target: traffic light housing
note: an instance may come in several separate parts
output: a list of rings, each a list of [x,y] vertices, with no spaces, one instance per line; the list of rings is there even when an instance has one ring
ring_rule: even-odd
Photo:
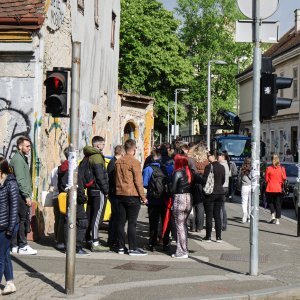
[[[54,71],[47,71],[46,80],[43,82],[46,87],[46,99],[45,101],[46,113],[52,114],[53,117],[68,117],[67,109],[68,87],[68,72],[64,70],[56,70]]]
[[[280,109],[285,109],[290,107],[293,99],[277,97],[278,90],[287,88],[291,87],[293,79],[285,77],[279,77],[275,74],[273,74],[274,67],[272,65],[270,58],[264,58],[265,61],[262,62],[262,71],[260,85],[261,83],[260,94],[260,118],[261,120],[270,118],[276,115]]]

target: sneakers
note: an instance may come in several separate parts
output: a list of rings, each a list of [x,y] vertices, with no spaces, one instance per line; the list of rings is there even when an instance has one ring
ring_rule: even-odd
[[[276,220],[275,224],[278,225],[280,224],[279,219],[276,219]]]
[[[4,295],[6,295],[16,292],[16,288],[13,282],[12,281],[8,281],[1,294]]]
[[[248,215],[244,214],[242,219],[242,223],[246,223],[247,221],[247,216]]]
[[[202,240],[202,241],[207,242],[211,242],[211,238],[209,237],[204,237]]]
[[[129,255],[132,256],[145,256],[149,254],[145,251],[139,248],[135,250],[129,250]]]
[[[173,253],[171,257],[173,258],[180,259],[187,259],[188,258],[188,254],[180,255],[174,254]]]
[[[273,224],[275,224],[276,220],[277,219],[273,218],[269,220],[268,223]]]
[[[59,250],[65,250],[65,248],[66,248],[64,243],[57,243],[56,245],[56,249]]]
[[[36,250],[32,248],[28,245],[25,246],[21,248],[19,248],[18,253],[22,255],[35,255],[37,254],[37,250]]]
[[[15,254],[19,253],[18,252],[18,247],[16,246],[17,247],[12,247],[11,252]]]
[[[118,254],[124,255],[123,254],[125,253],[124,248],[120,248],[122,249],[118,249]]]
[[[222,243],[222,238],[221,237],[217,237],[216,240],[217,243]]]
[[[110,248],[99,244],[97,245],[92,244],[91,247],[91,252],[106,252],[110,251]]]
[[[76,251],[76,255],[81,256],[91,256],[89,255],[91,254],[86,251],[82,249],[78,249],[80,250]]]

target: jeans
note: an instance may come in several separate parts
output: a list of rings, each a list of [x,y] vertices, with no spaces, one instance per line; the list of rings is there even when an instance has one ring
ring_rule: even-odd
[[[137,250],[136,232],[136,228],[138,216],[140,209],[141,205],[139,197],[129,196],[117,196],[118,200],[119,215],[118,238],[118,245],[119,249],[125,249],[125,233],[124,229],[126,221],[128,221],[128,227],[127,231],[128,239],[129,250]]]
[[[223,198],[223,202],[221,208],[221,219],[222,229],[225,230],[227,229],[227,213],[225,205],[226,199],[227,201],[228,192],[228,188],[224,187],[225,194]]]
[[[103,193],[99,190],[89,190],[88,192],[87,213],[88,222],[89,222],[88,228],[86,234],[86,241],[89,241],[91,238],[93,242],[96,242],[100,239],[98,238],[99,226],[103,220],[106,203],[106,198]]]
[[[27,239],[26,222],[28,223],[30,208],[30,207],[26,205],[25,201],[20,195],[19,200],[19,207],[18,211],[19,223],[19,229],[17,233],[11,240],[11,246],[13,247],[17,247],[21,248],[25,247],[28,243],[27,244]]]
[[[108,238],[108,242],[110,245],[117,244],[118,220],[118,200],[115,195],[110,195],[109,198],[111,205],[111,216],[109,222]]]
[[[277,219],[281,218],[281,212],[282,198],[282,194],[280,193],[268,193],[269,205],[271,213],[272,214],[276,213],[275,218]]]
[[[248,219],[250,219],[251,209],[251,185],[242,185],[241,193],[242,201],[242,208],[244,217],[245,217]]]
[[[6,282],[14,279],[13,274],[13,268],[10,255],[10,247],[11,239],[15,236],[16,236],[18,229],[18,224],[17,224],[14,229],[14,230],[11,237],[6,235],[6,231],[2,230],[0,232],[0,283],[1,283],[3,275],[4,274],[6,281]]]
[[[221,238],[222,225],[221,220],[221,209],[222,205],[224,202],[224,195],[220,195],[212,194],[207,197],[204,201],[204,205],[206,217],[206,237],[211,238],[212,226],[212,220],[214,217],[215,221],[215,226],[216,234],[217,238]]]
[[[192,223],[191,228],[197,230],[203,230],[204,224],[204,207],[203,202],[201,202],[193,206],[194,212],[194,216],[192,220]]]
[[[53,198],[53,204],[55,219],[54,229],[55,237],[56,242],[60,244],[63,243],[64,243],[64,218],[65,218],[64,214],[61,213],[59,209],[58,200],[56,197],[54,200]]]

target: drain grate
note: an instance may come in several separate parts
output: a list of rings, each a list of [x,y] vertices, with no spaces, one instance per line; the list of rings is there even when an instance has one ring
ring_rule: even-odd
[[[129,270],[140,271],[153,272],[162,270],[167,268],[170,266],[160,265],[143,264],[131,263],[127,263],[116,267],[114,267],[114,269]]]
[[[230,254],[227,253],[222,253],[220,260],[231,261],[238,261],[249,262],[249,255]],[[269,255],[259,255],[259,263],[267,263],[269,258]]]

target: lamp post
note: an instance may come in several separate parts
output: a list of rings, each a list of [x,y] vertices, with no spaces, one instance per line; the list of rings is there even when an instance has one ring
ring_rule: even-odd
[[[190,89],[177,88],[179,89],[175,89],[175,105],[174,112],[175,110],[174,115],[174,140],[175,140],[177,136],[176,132],[176,128],[177,124],[176,125],[177,119],[177,93],[180,92],[188,92],[189,90]]]
[[[208,78],[207,83],[208,87],[207,102],[207,147],[209,151],[210,149],[210,145],[211,127],[211,64],[214,63],[220,65],[224,65],[228,64],[224,61],[220,60],[210,60],[208,63]]]

